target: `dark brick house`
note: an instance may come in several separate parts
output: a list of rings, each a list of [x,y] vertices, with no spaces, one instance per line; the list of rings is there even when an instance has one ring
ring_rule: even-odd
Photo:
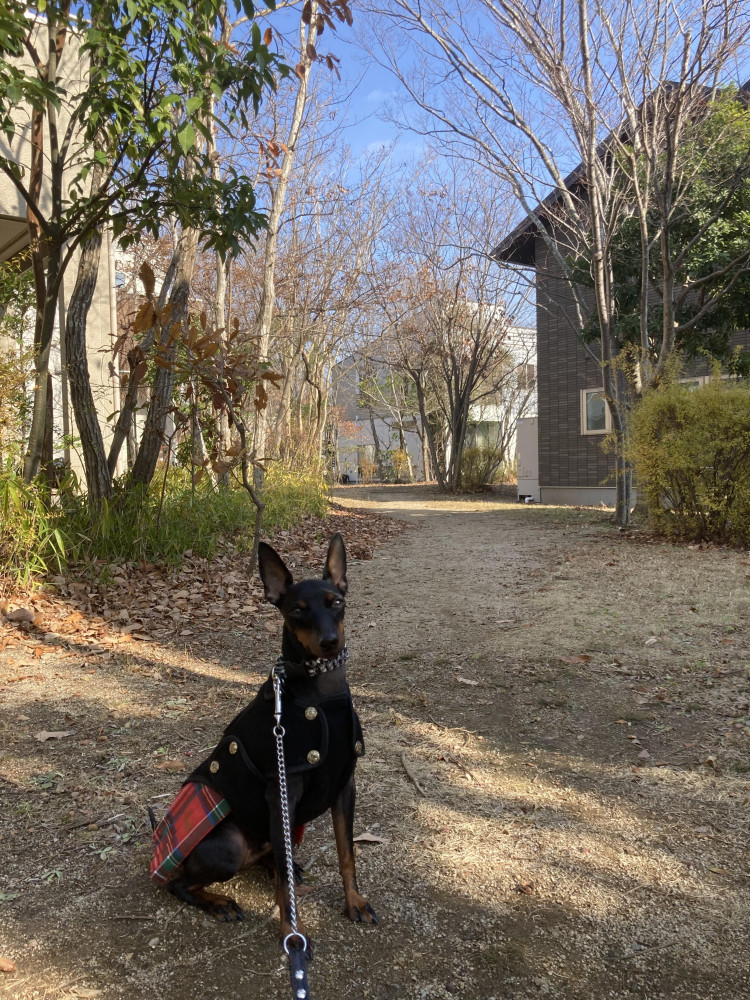
[[[579,339],[575,305],[570,287],[535,223],[528,220],[521,224],[492,251],[496,260],[535,270],[537,307],[538,483],[536,499],[543,503],[595,505],[603,502],[611,506],[615,503],[614,454],[602,449],[602,441],[610,429],[610,414],[602,395],[603,383],[600,366],[586,351]],[[709,376],[708,364],[691,364],[689,379],[699,381]],[[740,332],[732,338],[732,344],[750,348],[750,333]],[[575,171],[567,181],[574,186],[578,178]],[[519,469],[524,463],[524,455],[519,452]]]
[[[534,211],[537,218],[524,220],[491,253],[497,261],[535,270],[537,304],[538,478],[537,498],[542,502],[570,504],[615,503],[614,454],[601,449],[602,441],[610,429],[610,414],[604,399],[601,368],[581,344],[574,300],[570,287],[539,229],[540,222],[553,233],[555,214],[561,210],[561,198],[553,191]],[[585,181],[583,165],[579,164],[564,181],[566,187],[577,196],[582,196]],[[709,377],[710,366],[703,362],[692,362],[687,370],[686,381],[699,382]],[[742,331],[732,336],[731,345],[750,349],[750,332]],[[750,106],[750,84],[750,79],[737,90],[737,99]],[[600,147],[602,155],[606,155],[610,140],[605,140]],[[560,238],[558,245],[567,246],[569,242]],[[524,457],[519,454],[519,469]]]
[[[534,222],[526,221],[515,229],[492,253],[497,260],[532,269],[536,275],[539,501],[545,503],[582,504],[615,503],[614,456],[601,448],[602,440],[610,429],[609,412],[601,392],[603,388],[601,369],[580,344],[572,292]]]

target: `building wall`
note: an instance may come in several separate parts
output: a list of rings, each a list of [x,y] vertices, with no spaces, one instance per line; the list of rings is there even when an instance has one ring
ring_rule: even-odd
[[[104,235],[96,289],[88,317],[87,328],[88,363],[92,389],[106,448],[112,437],[113,422],[107,419],[119,407],[119,378],[110,369],[116,332],[114,273],[110,240]],[[76,279],[78,260],[77,254],[69,265],[63,281],[50,359],[53,395],[54,444],[56,457],[64,457],[76,473],[83,477],[83,466],[80,450],[75,444],[76,431],[67,389],[64,350],[60,335],[65,322],[67,304],[72,294]],[[0,171],[0,260],[5,260],[26,247],[29,241],[26,223],[26,206],[14,183]],[[23,165],[27,180],[30,161],[30,137],[31,115],[29,106],[15,107],[13,114],[17,128],[13,140],[0,134],[0,154]],[[80,60],[74,37],[70,37],[64,49],[60,73],[63,86],[72,96],[84,88],[87,71],[86,60]],[[84,148],[74,135],[63,180],[69,184],[78,173],[82,157],[87,158]],[[33,40],[42,58],[46,58],[46,27],[39,22],[35,28]],[[70,120],[71,108],[64,98],[59,113],[59,133],[63,134]],[[43,181],[40,203],[45,215],[50,209],[49,184]],[[47,129],[44,140],[45,152],[49,155],[49,135]],[[32,68],[27,55],[23,61],[25,71]],[[124,454],[119,471],[124,471]],[[28,337],[33,342],[33,328]]]
[[[582,389],[602,387],[601,367],[585,352],[579,341],[574,301],[567,282],[562,279],[543,239],[537,236],[536,251],[537,286],[537,380],[539,435],[539,487],[614,488],[614,456],[602,450],[602,435],[581,435],[580,394]]]
[[[604,451],[602,444],[605,435],[581,434],[581,390],[601,387],[603,383],[600,366],[589,356],[578,341],[575,307],[568,283],[562,279],[543,239],[537,236],[536,248],[537,287],[539,462],[539,479],[542,502],[581,504],[614,503],[614,453]],[[708,362],[695,360],[685,368],[690,375],[703,376],[711,374]],[[750,333],[743,330],[732,337],[732,345],[750,348]]]

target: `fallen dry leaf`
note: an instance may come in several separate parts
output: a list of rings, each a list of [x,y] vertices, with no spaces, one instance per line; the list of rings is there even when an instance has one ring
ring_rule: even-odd
[[[7,614],[6,620],[10,622],[22,623],[24,622],[33,623],[36,617],[35,613],[28,608],[20,607]]]
[[[51,739],[56,739],[63,738],[74,735],[74,731],[41,731],[34,734],[34,738],[40,742],[44,742]]]
[[[466,678],[456,675],[456,680],[461,683],[472,686],[480,686],[478,681]]]
[[[368,832],[364,832],[353,839],[353,843],[366,843],[379,844],[386,843],[387,841]]]
[[[173,772],[180,772],[185,770],[185,763],[180,760],[171,759],[163,761],[156,766],[158,770]]]
[[[14,972],[17,968],[14,962],[10,959],[4,957],[0,957],[0,972]]]

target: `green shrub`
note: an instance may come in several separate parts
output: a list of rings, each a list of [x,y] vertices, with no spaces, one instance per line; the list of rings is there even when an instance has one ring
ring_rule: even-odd
[[[107,562],[143,560],[177,565],[186,551],[209,558],[215,553],[220,537],[227,536],[240,548],[250,547],[255,511],[248,495],[242,490],[224,486],[214,487],[207,476],[193,487],[188,470],[170,468],[165,478],[162,470],[147,489],[117,482],[113,498],[104,504],[96,516],[92,516],[85,495],[63,496],[60,523],[68,542],[68,562],[76,564],[96,560]]]
[[[745,545],[750,544],[750,390],[746,384],[714,378],[707,384],[694,389],[675,383],[647,394],[633,412],[631,453],[638,487],[644,496],[651,520],[657,530],[672,537],[695,540],[713,540]]]
[[[264,515],[264,534],[278,528],[289,528],[307,516],[325,517],[328,507],[328,491],[322,473],[314,470],[308,471],[290,470],[277,463],[271,465],[265,473],[262,500],[265,506]]]
[[[0,573],[26,583],[33,576],[46,576],[70,568],[139,560],[178,564],[187,550],[209,558],[215,553],[220,537],[230,537],[239,548],[251,546],[254,509],[249,497],[243,490],[212,486],[208,479],[191,488],[190,477],[184,470],[170,469],[165,480],[159,475],[149,489],[126,487],[123,482],[116,483],[114,496],[94,516],[72,476],[55,495],[41,481],[27,485],[17,473],[7,470],[0,476]]]
[[[10,464],[0,475],[0,574],[25,582],[32,577],[61,572],[67,567],[140,560],[177,565],[188,550],[207,559],[214,555],[221,538],[228,538],[239,550],[251,549],[256,510],[247,492],[239,486],[213,486],[207,476],[193,486],[189,471],[174,467],[157,475],[148,490],[116,482],[114,496],[93,516],[75,478],[70,476],[55,495],[43,482],[26,485]],[[275,465],[266,473],[263,497],[265,504],[264,533],[292,526],[308,515],[324,516],[327,511],[327,490],[321,474],[292,472]]]
[[[461,458],[461,489],[467,492],[475,492],[487,488],[494,480],[503,462],[503,450],[481,447],[471,447],[464,449]]]
[[[0,574],[9,575],[22,584],[27,584],[33,576],[42,576],[61,571],[67,560],[69,541],[60,525],[60,511],[52,508],[49,488],[43,482],[27,485],[10,460],[0,474]]]

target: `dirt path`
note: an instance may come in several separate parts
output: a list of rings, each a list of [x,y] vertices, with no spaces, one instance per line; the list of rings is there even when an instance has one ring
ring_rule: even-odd
[[[361,845],[360,884],[382,919],[379,928],[350,927],[340,914],[341,893],[328,821],[318,821],[301,848],[311,888],[302,909],[317,946],[310,982],[314,1000],[392,1000],[670,997],[682,1000],[750,999],[747,941],[750,930],[748,631],[750,558],[744,553],[644,544],[617,534],[603,513],[513,506],[492,500],[443,501],[422,488],[342,488],[337,501],[407,519],[417,525],[350,568],[350,679],[365,730],[367,753],[358,772],[357,832],[367,830],[381,842]],[[247,997],[286,998],[289,989],[276,943],[270,885],[258,871],[237,878],[231,889],[251,915],[245,924],[219,925],[159,892],[146,879],[149,850],[142,805],[175,791],[181,777],[159,768],[174,757],[178,768],[207,746],[261,678],[261,662],[273,655],[276,639],[256,637],[248,670],[246,646],[225,631],[200,656],[160,647],[100,672],[86,708],[107,740],[87,770],[62,747],[14,738],[22,728],[63,728],[80,681],[61,663],[56,691],[40,696],[25,681],[4,689],[6,729],[0,766],[9,791],[0,851],[6,852],[5,882],[0,887],[0,953],[15,957],[20,972],[0,981],[0,997]],[[133,822],[108,855],[106,827],[70,831],[49,809],[70,794],[78,800],[94,789],[103,795],[102,818],[122,812]]]

